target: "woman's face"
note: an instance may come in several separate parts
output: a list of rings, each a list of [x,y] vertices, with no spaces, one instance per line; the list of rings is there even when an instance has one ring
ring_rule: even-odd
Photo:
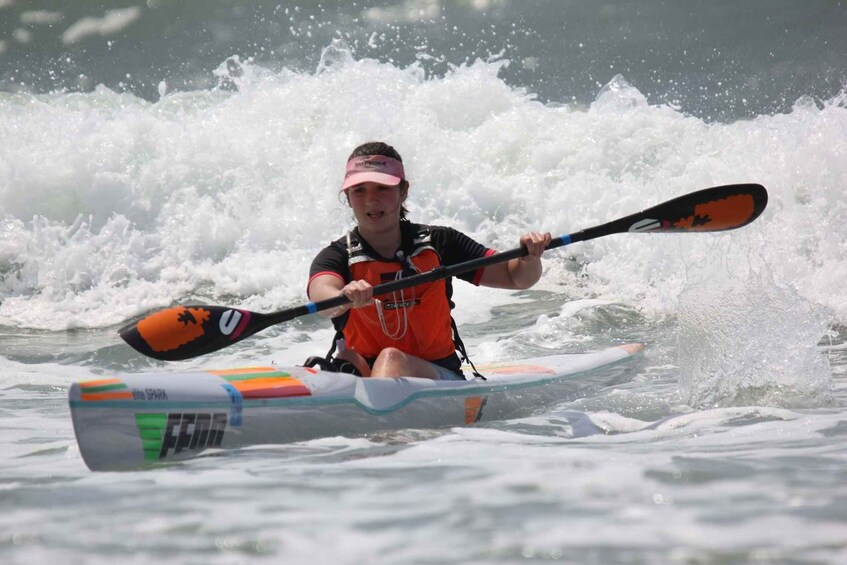
[[[407,191],[399,186],[391,186],[370,182],[366,182],[352,187],[347,190],[348,202],[352,209],[360,229],[369,232],[380,232],[395,229],[399,222],[401,209]]]

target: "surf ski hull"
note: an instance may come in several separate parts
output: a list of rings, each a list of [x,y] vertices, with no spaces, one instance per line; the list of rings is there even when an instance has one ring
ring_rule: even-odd
[[[120,375],[110,378],[73,383],[69,391],[69,401],[76,438],[84,461],[91,470],[100,471],[133,469],[157,463],[189,459],[208,449],[223,449],[265,444],[280,444],[338,435],[355,436],[390,430],[444,428],[526,416],[562,401],[578,397],[590,391],[622,380],[620,371],[604,370],[641,352],[641,344],[628,344],[588,353],[559,355],[479,366],[487,380],[438,381],[416,378],[365,378],[301,367],[261,367],[176,373],[148,373]]]

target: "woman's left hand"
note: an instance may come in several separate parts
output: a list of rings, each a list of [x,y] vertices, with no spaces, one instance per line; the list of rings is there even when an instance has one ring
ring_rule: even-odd
[[[520,245],[526,247],[528,252],[527,256],[520,258],[523,260],[531,260],[540,258],[547,246],[553,238],[549,232],[544,233],[536,232],[530,232],[520,237]]]

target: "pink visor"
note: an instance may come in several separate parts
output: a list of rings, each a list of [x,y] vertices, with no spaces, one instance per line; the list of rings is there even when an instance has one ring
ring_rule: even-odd
[[[353,186],[366,182],[373,182],[390,186],[395,186],[405,179],[403,163],[390,157],[379,155],[357,156],[347,162],[345,178],[341,190],[346,190]]]

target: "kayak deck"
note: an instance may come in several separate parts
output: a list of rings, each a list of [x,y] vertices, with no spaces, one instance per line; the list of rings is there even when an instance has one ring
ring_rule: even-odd
[[[642,344],[629,344],[589,353],[559,355],[479,366],[487,380],[439,381],[417,378],[365,378],[302,367],[259,367],[178,373],[147,373],[122,375],[111,378],[73,383],[68,394],[75,434],[85,463],[91,470],[119,470],[194,457],[206,448],[234,448],[262,444],[280,444],[338,435],[354,436],[395,429],[452,427],[525,416],[549,406],[620,380],[620,374],[601,370],[640,353]]]

